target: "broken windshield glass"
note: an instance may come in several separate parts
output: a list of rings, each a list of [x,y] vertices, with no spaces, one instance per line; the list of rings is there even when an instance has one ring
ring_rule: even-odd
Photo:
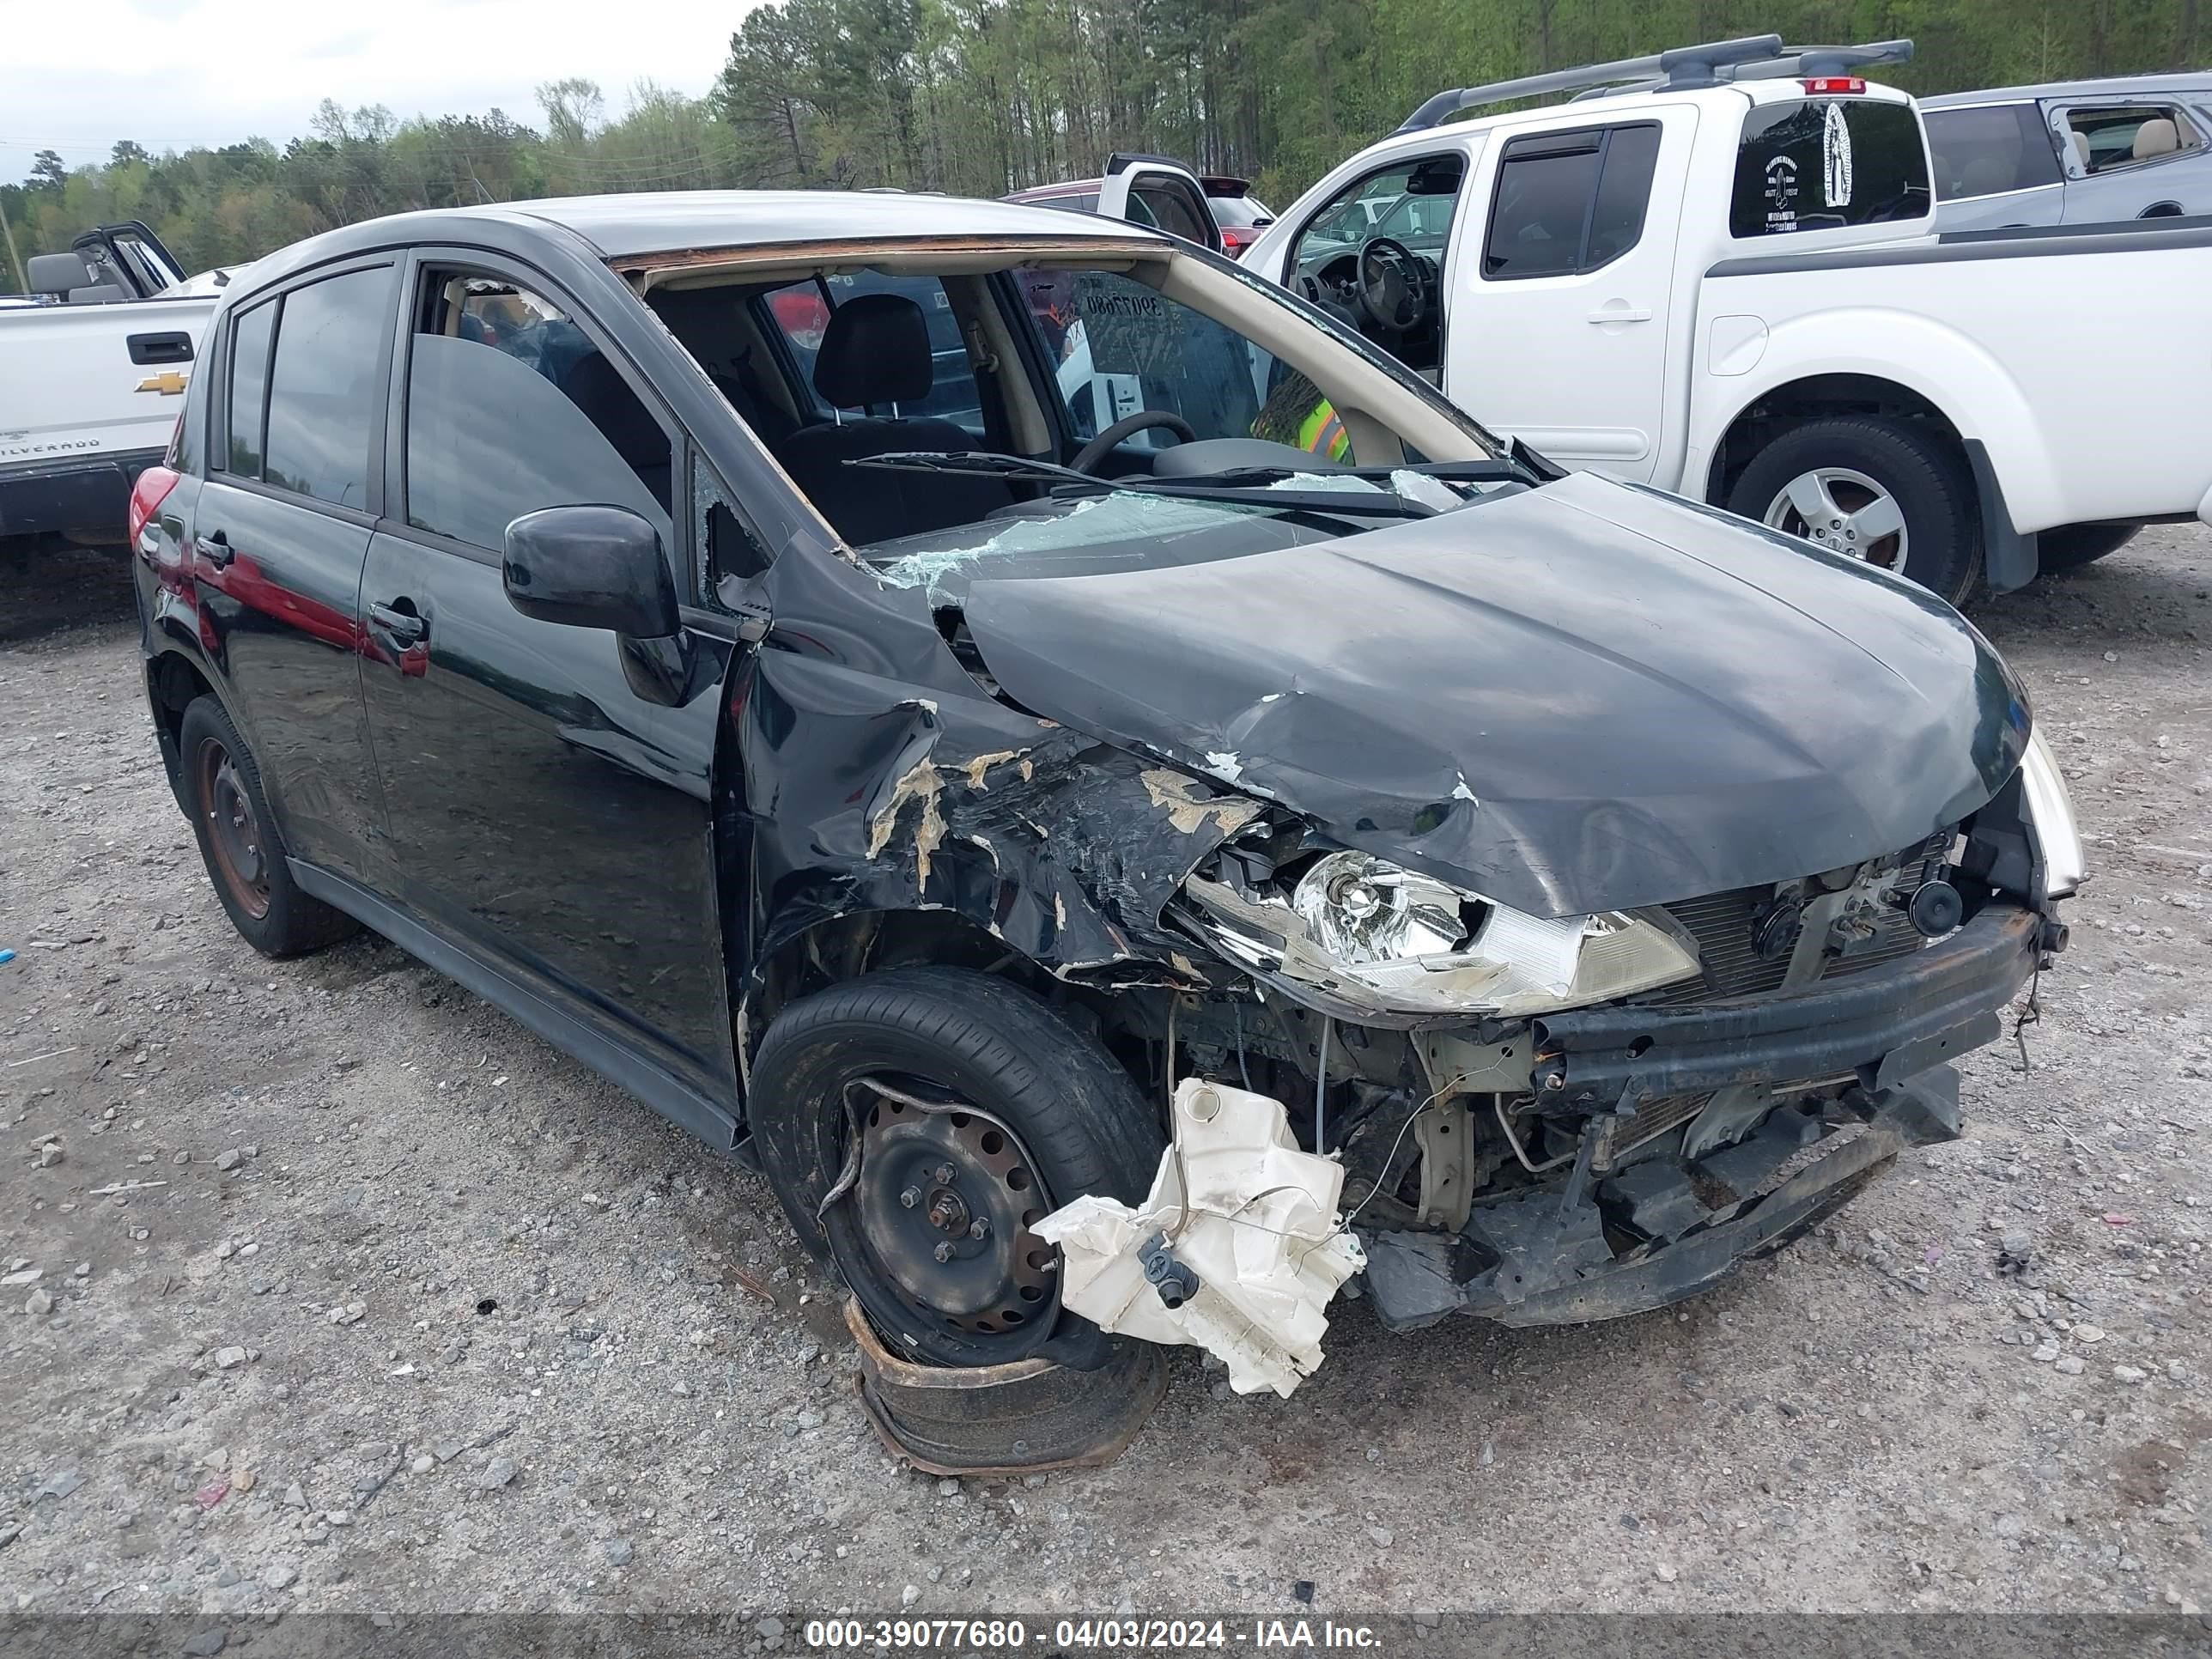
[[[1161,496],[1142,492],[1116,490],[1109,495],[1039,502],[1017,514],[863,549],[863,558],[885,581],[896,587],[927,589],[933,605],[957,603],[969,580],[980,576],[1079,574],[1205,562],[1334,538],[1333,532],[1289,520],[1267,506]]]

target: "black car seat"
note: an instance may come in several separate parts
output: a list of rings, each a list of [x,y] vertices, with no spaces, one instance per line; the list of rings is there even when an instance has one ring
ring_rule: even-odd
[[[849,467],[850,459],[902,452],[958,453],[978,447],[975,435],[943,418],[864,416],[805,426],[782,441],[776,451],[790,477],[848,543],[862,544],[979,520],[1016,498],[1000,478]],[[899,294],[862,295],[836,307],[825,327],[812,372],[814,387],[826,403],[841,410],[886,408],[927,399],[933,382],[933,361],[925,315],[915,301]]]
[[[752,340],[742,326],[743,307],[723,289],[686,290],[661,287],[647,295],[649,306],[699,364],[737,414],[762,441],[775,447],[802,424],[764,387]]]
[[[596,349],[576,361],[560,380],[560,388],[593,423],[648,490],[665,507],[672,509],[672,456],[668,438],[620,374]]]

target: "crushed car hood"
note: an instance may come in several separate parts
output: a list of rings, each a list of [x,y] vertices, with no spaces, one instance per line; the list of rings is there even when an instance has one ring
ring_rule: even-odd
[[[1096,737],[1155,754],[1304,813],[1336,839],[1540,915],[1628,908],[1813,873],[1907,848],[1982,805],[2019,764],[2030,722],[2024,696],[2002,660],[1963,617],[1923,591],[1720,513],[1583,473],[1534,490],[1364,535],[1213,562],[1110,574],[975,580],[965,619],[992,676],[1024,707]]]

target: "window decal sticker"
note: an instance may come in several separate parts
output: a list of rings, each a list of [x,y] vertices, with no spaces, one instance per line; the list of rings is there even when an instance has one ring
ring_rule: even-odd
[[[1794,157],[1785,154],[1774,156],[1765,165],[1766,221],[1769,230],[1796,229],[1799,184],[1797,162]]]
[[[1823,125],[1824,188],[1826,205],[1832,208],[1850,206],[1853,191],[1853,161],[1851,136],[1841,105],[1832,102],[1826,106]]]

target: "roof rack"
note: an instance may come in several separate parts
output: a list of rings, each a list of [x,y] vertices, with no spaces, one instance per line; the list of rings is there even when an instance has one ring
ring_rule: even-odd
[[[1730,81],[1847,75],[1856,70],[1874,65],[1911,61],[1915,45],[1909,38],[1852,46],[1811,46],[1787,47],[1774,58],[1732,64],[1721,78]]]
[[[1425,102],[1396,130],[1401,133],[1430,129],[1466,109],[1560,93],[1574,94],[1577,100],[1663,88],[1679,89],[1708,87],[1740,80],[1841,74],[1868,64],[1908,61],[1914,51],[1911,40],[1893,40],[1858,46],[1785,46],[1778,33],[1675,48],[1648,56],[1441,92]]]

